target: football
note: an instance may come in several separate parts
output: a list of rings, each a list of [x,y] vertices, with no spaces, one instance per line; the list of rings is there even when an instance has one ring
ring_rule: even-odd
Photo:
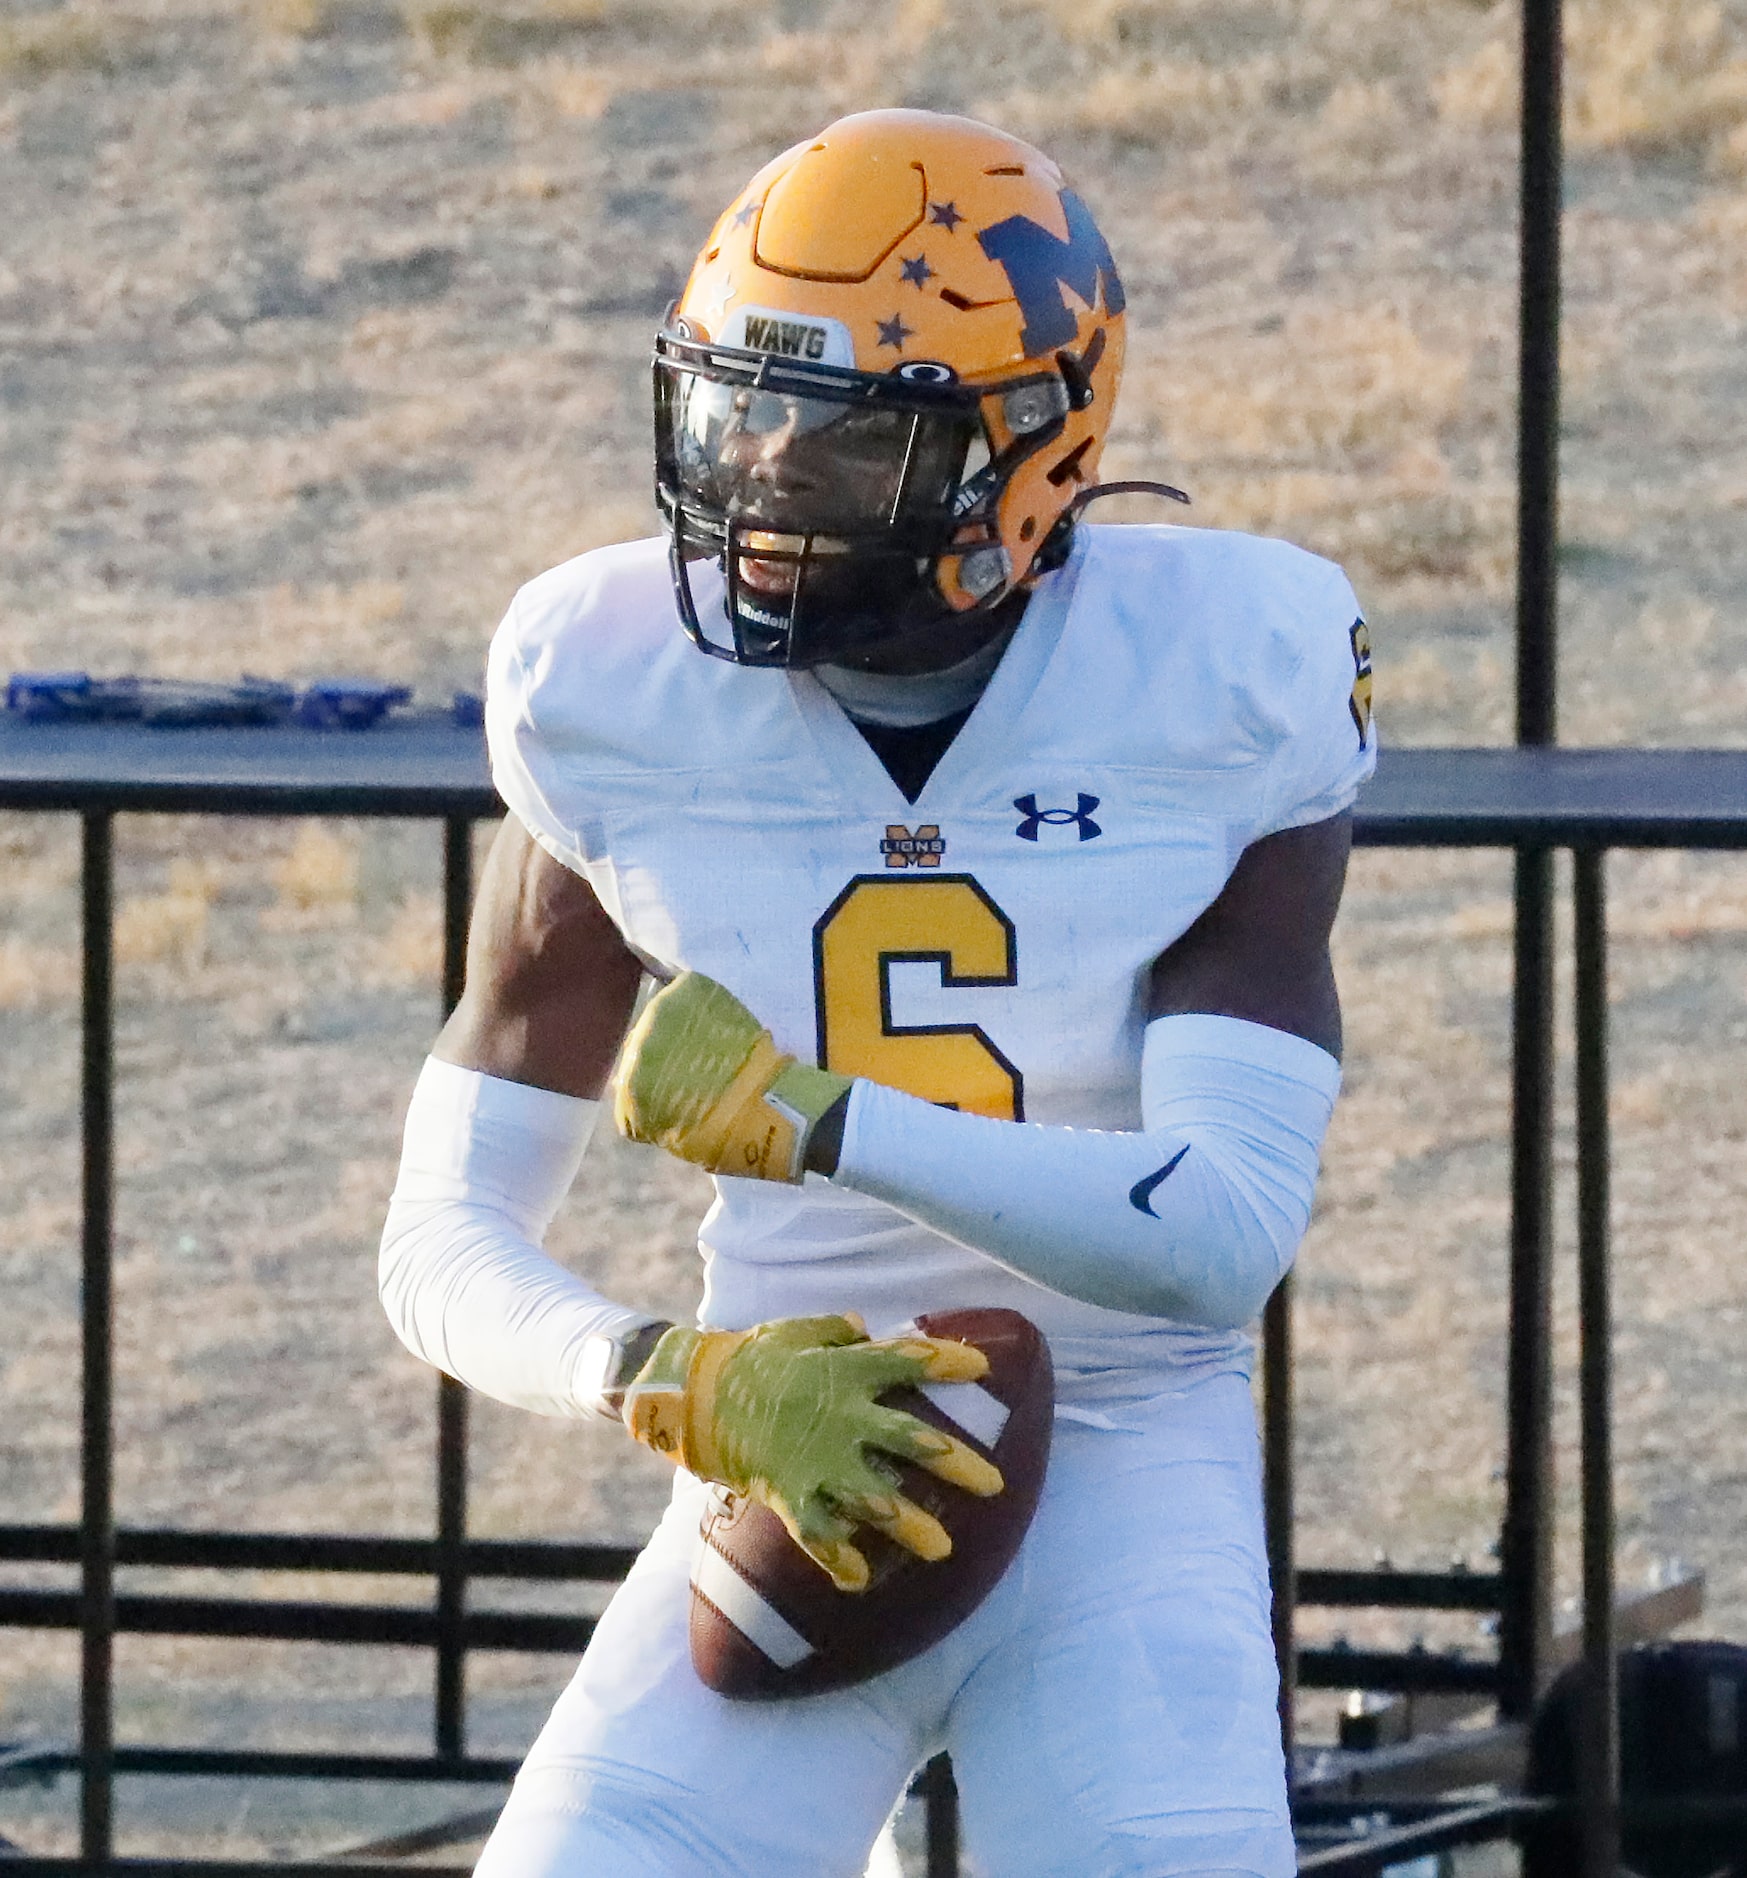
[[[766,1507],[718,1487],[710,1497],[692,1575],[689,1630],[692,1661],[703,1683],[724,1696],[771,1700],[847,1687],[896,1667],[932,1646],[965,1619],[994,1587],[1014,1557],[1037,1505],[1047,1464],[1053,1421],[1053,1377],[1047,1343],[1026,1317],[1007,1309],[963,1309],[926,1314],[914,1323],[923,1334],[969,1342],[986,1354],[990,1369],[978,1383],[932,1383],[893,1390],[881,1399],[955,1435],[994,1462],[1004,1477],[1004,1491],[985,1499],[970,1495],[914,1465],[892,1462],[906,1494],[940,1520],[954,1543],[949,1558],[924,1562],[874,1530],[857,1528],[856,1542],[870,1563],[870,1584],[859,1593],[840,1592]]]

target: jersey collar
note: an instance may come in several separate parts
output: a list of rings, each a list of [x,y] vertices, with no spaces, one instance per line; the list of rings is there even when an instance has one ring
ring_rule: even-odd
[[[978,773],[1013,754],[1019,717],[1041,682],[1060,645],[1086,551],[1086,531],[1081,530],[1065,564],[1041,580],[968,719],[934,769],[914,803],[909,803],[828,688],[810,671],[785,674],[797,709],[834,786],[859,809],[908,818],[971,793]]]

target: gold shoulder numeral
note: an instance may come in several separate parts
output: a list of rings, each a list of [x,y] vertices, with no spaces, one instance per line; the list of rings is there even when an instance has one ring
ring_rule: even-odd
[[[1372,651],[1368,624],[1360,617],[1349,630],[1355,674],[1349,700],[1349,708],[1362,748],[1368,740],[1372,714],[1373,690]]]

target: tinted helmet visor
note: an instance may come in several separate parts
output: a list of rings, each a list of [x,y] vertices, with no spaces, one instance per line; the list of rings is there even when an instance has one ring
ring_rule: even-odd
[[[805,666],[840,658],[913,632],[950,612],[934,576],[938,556],[954,539],[966,467],[982,434],[976,397],[937,366],[938,378],[867,374],[663,336],[656,342],[655,383],[658,495],[672,534],[676,589],[687,629],[704,650],[747,664]],[[722,601],[700,604],[689,570],[698,561],[718,561],[726,574]]]

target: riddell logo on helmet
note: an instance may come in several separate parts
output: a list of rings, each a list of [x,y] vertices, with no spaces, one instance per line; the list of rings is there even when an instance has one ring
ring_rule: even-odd
[[[801,318],[773,309],[751,306],[735,309],[719,343],[808,362],[852,367],[855,349],[847,327],[833,318]]]

